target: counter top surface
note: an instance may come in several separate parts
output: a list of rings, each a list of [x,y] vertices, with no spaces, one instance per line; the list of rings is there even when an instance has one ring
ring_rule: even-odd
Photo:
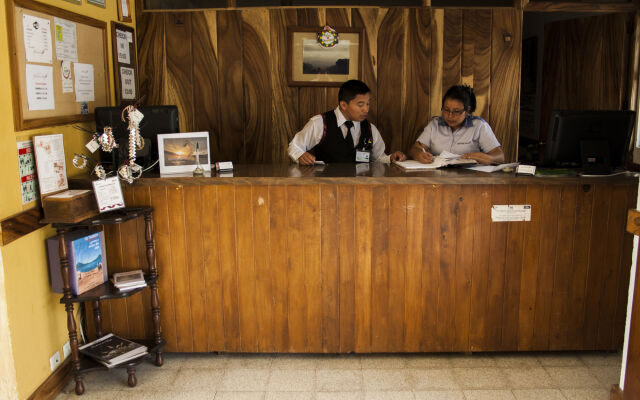
[[[586,177],[577,175],[571,176],[516,176],[514,172],[498,172],[488,173],[459,168],[452,168],[416,171],[407,171],[397,165],[380,163],[362,164],[348,163],[350,164],[332,164],[312,166],[299,166],[295,164],[235,164],[233,171],[222,173],[205,173],[205,177],[193,177],[191,173],[164,175],[146,173],[137,183],[144,185],[194,185],[247,184],[280,184],[284,185],[299,184],[339,183],[346,184],[566,184],[627,183],[636,182],[639,174],[630,172],[609,176]]]

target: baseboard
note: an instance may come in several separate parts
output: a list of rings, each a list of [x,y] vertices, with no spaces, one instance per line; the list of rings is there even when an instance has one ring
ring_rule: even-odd
[[[623,400],[623,392],[620,388],[618,384],[615,384],[611,386],[610,396],[610,400]]]
[[[50,400],[56,397],[68,382],[71,376],[71,357],[68,357],[36,390],[27,400]]]

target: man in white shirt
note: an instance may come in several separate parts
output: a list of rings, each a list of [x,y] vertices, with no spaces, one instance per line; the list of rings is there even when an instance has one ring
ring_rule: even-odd
[[[357,80],[349,80],[342,85],[339,91],[339,104],[337,108],[311,118],[302,130],[298,132],[289,144],[288,153],[292,160],[297,162],[301,165],[312,165],[318,160],[327,163],[337,162],[342,163],[360,161],[376,161],[389,163],[390,160],[402,161],[407,158],[401,151],[397,151],[389,156],[384,153],[385,145],[377,128],[366,120],[369,109],[370,90],[364,82]]]

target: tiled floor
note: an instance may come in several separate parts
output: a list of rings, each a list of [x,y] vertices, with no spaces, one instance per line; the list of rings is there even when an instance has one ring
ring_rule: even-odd
[[[611,385],[619,382],[621,353],[475,354],[363,355],[285,355],[193,354],[167,353],[164,367],[159,368],[145,362],[137,369],[138,384],[134,389],[126,386],[126,371],[122,369],[92,372],[85,376],[85,394],[81,397],[75,397],[72,381],[55,400],[81,399],[86,400],[182,399],[205,400],[440,400],[500,400],[504,399],[531,400],[555,399],[562,400],[608,400]]]

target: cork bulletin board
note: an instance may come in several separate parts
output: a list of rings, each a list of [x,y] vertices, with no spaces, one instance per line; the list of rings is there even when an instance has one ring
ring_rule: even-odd
[[[85,121],[92,121],[95,107],[110,105],[110,96],[108,72],[107,23],[68,11],[29,0],[6,0],[13,99],[15,129],[22,130]],[[29,92],[33,100],[36,85],[32,84],[28,87],[28,76],[37,76],[30,71],[47,71],[38,76],[50,75],[51,84],[46,86],[46,106],[38,107],[29,103]],[[76,52],[68,52],[75,55],[75,60],[63,62],[57,52],[57,37],[61,38],[63,29],[66,33],[74,31],[66,27],[75,27]],[[27,51],[34,55],[33,49],[28,51],[24,34],[30,28],[29,35],[37,28],[37,39],[41,42],[50,42],[50,56],[48,60],[45,50],[42,59],[27,61]],[[78,98],[79,92],[75,75],[83,66],[86,77],[93,74],[93,92],[91,98],[84,91],[80,102]],[[56,31],[56,22],[65,24],[61,31]],[[23,26],[32,23],[35,29]],[[70,92],[70,81],[73,85]]]

